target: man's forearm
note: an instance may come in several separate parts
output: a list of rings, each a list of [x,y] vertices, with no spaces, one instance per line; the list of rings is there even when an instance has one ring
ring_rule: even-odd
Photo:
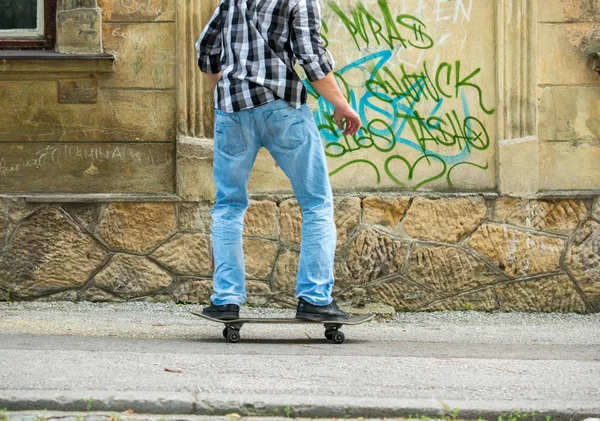
[[[222,72],[220,72],[216,74],[203,73],[209,82],[210,85],[213,91],[214,91],[220,78],[221,78]]]
[[[335,107],[345,107],[349,105],[346,99],[343,95],[335,79],[333,72],[330,72],[327,76],[320,80],[311,82],[316,91],[330,103]]]

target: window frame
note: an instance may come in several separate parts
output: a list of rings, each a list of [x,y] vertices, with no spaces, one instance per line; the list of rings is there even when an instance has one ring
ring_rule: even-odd
[[[0,50],[54,50],[56,41],[56,20],[57,0],[37,0],[44,2],[44,33],[42,38],[4,38],[0,38]]]

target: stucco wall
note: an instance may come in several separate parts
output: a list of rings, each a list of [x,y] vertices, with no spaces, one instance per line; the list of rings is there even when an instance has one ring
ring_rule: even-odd
[[[333,112],[327,102],[312,95],[310,103],[324,140],[334,188],[338,190],[413,189],[445,191],[494,190],[496,186],[496,128],[495,3],[465,0],[383,1],[371,0],[363,2],[327,1],[323,3],[323,34],[329,50],[335,58],[337,79],[362,119],[365,129],[352,138],[342,136],[328,117]],[[249,186],[258,191],[274,190],[288,186],[283,174],[275,169],[267,154],[263,154]]]
[[[600,52],[600,2],[593,0],[560,0],[540,1],[539,14],[539,60],[538,87],[539,115],[538,134],[540,141],[540,189],[546,190],[600,189],[600,75],[593,72],[588,58],[590,54]]]
[[[0,59],[0,186],[0,193],[35,193],[52,192],[65,193],[144,192],[167,193],[174,191],[176,120],[175,70],[175,0],[99,0],[97,6],[101,8],[96,17],[95,0],[75,2],[59,2],[59,15],[69,12],[68,29],[59,26],[59,40],[70,39],[71,43],[62,42],[59,47],[80,55],[64,60],[32,57],[28,60]],[[77,47],[81,37],[100,38],[105,52],[115,56],[114,68],[106,70],[106,65],[93,64],[104,60],[86,54],[88,59],[81,59],[81,47]],[[102,22],[101,26],[87,24],[90,19]],[[61,5],[74,9],[61,12]]]

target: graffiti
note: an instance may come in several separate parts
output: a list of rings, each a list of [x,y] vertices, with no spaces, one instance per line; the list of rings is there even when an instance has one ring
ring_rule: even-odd
[[[326,154],[330,159],[332,177],[345,173],[348,169],[360,167],[361,173],[372,172],[378,185],[385,178],[396,185],[416,189],[438,180],[444,180],[451,187],[454,170],[461,167],[469,167],[484,171],[489,168],[489,162],[477,162],[477,153],[488,150],[491,144],[490,133],[480,115],[494,115],[495,110],[480,83],[482,68],[465,64],[460,60],[437,62],[426,59],[414,66],[404,65],[402,52],[433,50],[436,44],[423,19],[405,13],[393,16],[385,0],[377,0],[379,18],[359,3],[349,14],[331,0],[328,5],[341,22],[342,27],[353,40],[358,50],[366,54],[335,72],[336,79],[349,102],[360,116],[363,126],[356,135],[349,137],[339,131],[333,117],[333,107],[317,93],[309,82],[305,80],[308,92],[318,103],[314,116],[323,139]],[[472,11],[472,0],[436,0],[434,18],[439,21],[456,22],[461,17],[469,21]],[[323,35],[327,42],[330,28],[324,21]]]
[[[352,20],[332,1],[328,3],[331,8],[340,19],[352,37],[359,51],[362,47],[368,47],[375,43],[380,47],[384,42],[389,48],[393,48],[398,44],[405,48],[427,49],[432,48],[434,43],[432,38],[426,33],[426,25],[419,19],[413,16],[404,14],[397,16],[395,21],[391,14],[386,0],[378,0],[378,4],[383,17],[384,24],[382,24],[360,3],[352,13]]]
[[[61,163],[83,161],[91,163],[97,162],[116,161],[146,165],[161,165],[165,163],[171,162],[172,157],[170,152],[160,152],[149,150],[140,150],[123,145],[124,146],[99,146],[77,145],[63,144],[65,145],[49,145],[37,150],[29,156],[0,156],[0,173],[16,172],[30,168],[38,169],[50,165],[61,165]]]
[[[385,96],[384,101],[392,102],[391,97],[402,97],[406,95],[414,98],[416,102],[420,102],[420,94],[424,95],[426,99],[440,100],[440,97],[453,98],[458,98],[461,88],[470,88],[476,90],[481,109],[488,115],[492,115],[495,110],[485,107],[483,103],[483,92],[481,87],[472,80],[482,71],[479,67],[461,79],[461,61],[456,61],[454,65],[444,62],[437,67],[434,78],[432,78],[427,67],[427,62],[424,63],[424,70],[420,73],[407,73],[404,65],[400,66],[401,73],[400,82],[387,66],[383,66],[383,75],[376,74],[377,80],[366,80],[365,86],[369,92],[377,96],[377,88],[383,90]],[[422,83],[425,87],[422,91],[411,88]]]
[[[460,17],[469,21],[472,12],[473,0],[463,1],[465,0],[456,0],[452,2],[448,0],[436,0],[435,9],[436,22],[440,23],[441,22],[450,20],[455,24],[458,22]]]

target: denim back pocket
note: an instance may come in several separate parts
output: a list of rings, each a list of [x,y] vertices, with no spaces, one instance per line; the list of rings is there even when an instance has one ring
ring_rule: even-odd
[[[223,113],[216,113],[215,130],[215,136],[214,140],[216,148],[227,155],[233,156],[238,154],[247,149],[247,145],[242,128],[240,124],[237,116],[230,116]]]
[[[308,140],[308,132],[302,111],[291,107],[286,108],[274,111],[265,115],[265,122],[268,130],[275,144],[280,147],[286,149],[293,149],[299,146]]]

